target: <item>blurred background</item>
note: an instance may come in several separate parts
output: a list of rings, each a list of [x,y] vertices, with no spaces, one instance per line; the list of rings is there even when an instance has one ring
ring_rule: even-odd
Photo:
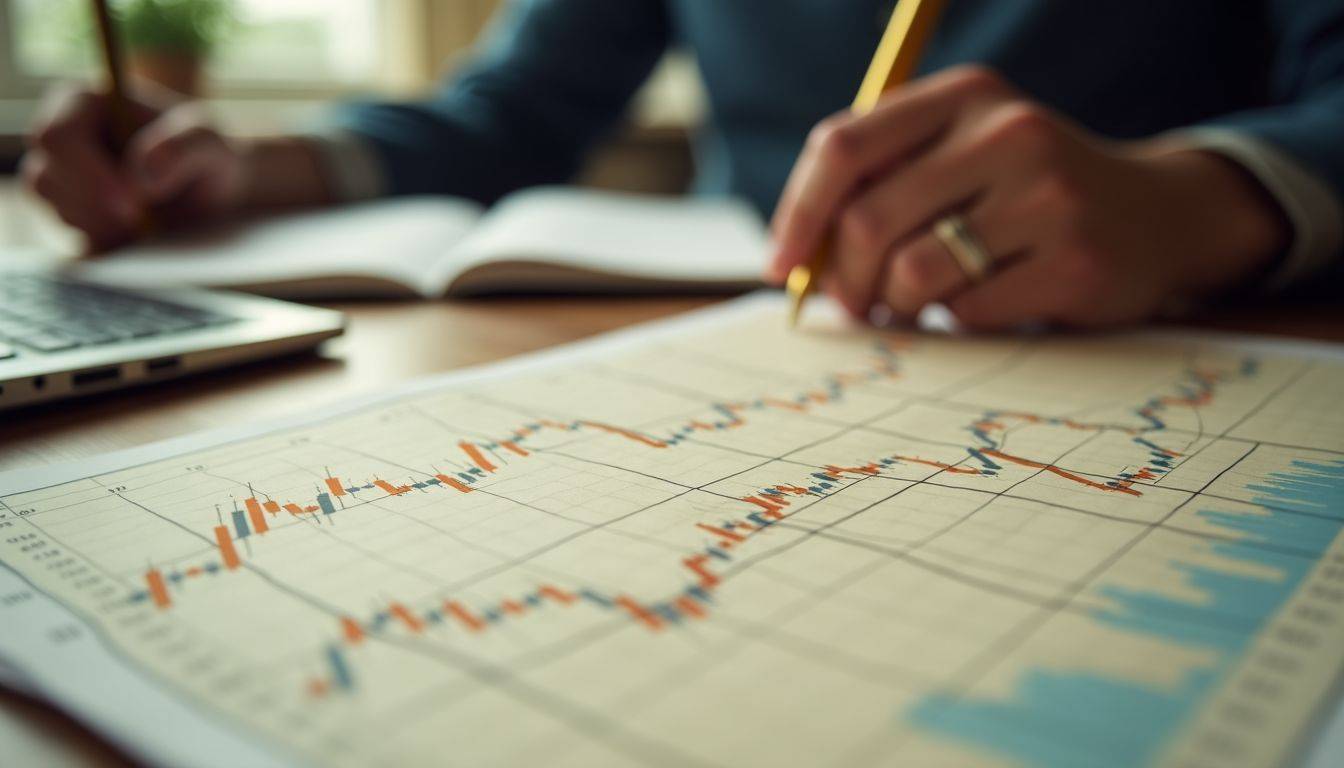
[[[311,124],[330,101],[356,96],[383,95],[411,97],[428,89],[462,59],[503,0],[113,0],[133,73],[208,101],[226,130],[255,135]],[[22,138],[45,88],[58,81],[97,81],[98,64],[89,0],[0,0],[0,172],[13,173],[22,147]],[[579,176],[580,184],[641,191],[678,192],[684,190],[691,172],[687,138],[703,115],[703,98],[693,61],[682,52],[670,52],[636,99],[625,124]]]

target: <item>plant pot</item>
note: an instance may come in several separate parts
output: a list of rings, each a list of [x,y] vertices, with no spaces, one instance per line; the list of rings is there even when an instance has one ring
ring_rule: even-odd
[[[129,70],[132,77],[148,81],[189,97],[201,96],[203,76],[203,61],[201,57],[190,53],[145,50],[132,52],[129,57]]]

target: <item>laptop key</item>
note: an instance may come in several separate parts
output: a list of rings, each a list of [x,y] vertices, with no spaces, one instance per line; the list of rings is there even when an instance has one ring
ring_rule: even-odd
[[[0,340],[0,360],[10,359],[17,356],[18,352],[14,347]]]
[[[204,308],[181,305],[108,287],[88,285],[56,278],[6,274],[0,282],[0,341],[12,348],[50,352],[190,332],[231,322],[237,319]]]
[[[124,338],[101,327],[81,325],[66,325],[61,327],[61,334],[75,340],[81,345],[95,345],[111,343]]]

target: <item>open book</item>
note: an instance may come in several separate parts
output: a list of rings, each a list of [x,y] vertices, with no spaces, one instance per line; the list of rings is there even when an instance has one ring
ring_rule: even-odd
[[[265,219],[129,247],[105,258],[81,263],[80,274],[108,281],[139,286],[187,285],[241,289],[287,298],[421,296],[459,296],[506,292],[608,292],[733,290],[756,286],[765,259],[765,230],[756,212],[740,201],[666,198],[555,187],[526,190],[507,197],[487,211],[474,202],[454,198],[414,197]]]

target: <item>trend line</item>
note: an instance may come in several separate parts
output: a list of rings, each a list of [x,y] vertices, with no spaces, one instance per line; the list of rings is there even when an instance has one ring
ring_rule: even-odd
[[[1104,491],[1120,492],[1134,496],[1141,496],[1140,492],[1128,487],[1097,482],[1065,470],[1054,465],[1034,461],[1014,456],[995,450],[984,450],[986,455],[1023,466],[1048,471],[1058,476],[1082,485]]]

